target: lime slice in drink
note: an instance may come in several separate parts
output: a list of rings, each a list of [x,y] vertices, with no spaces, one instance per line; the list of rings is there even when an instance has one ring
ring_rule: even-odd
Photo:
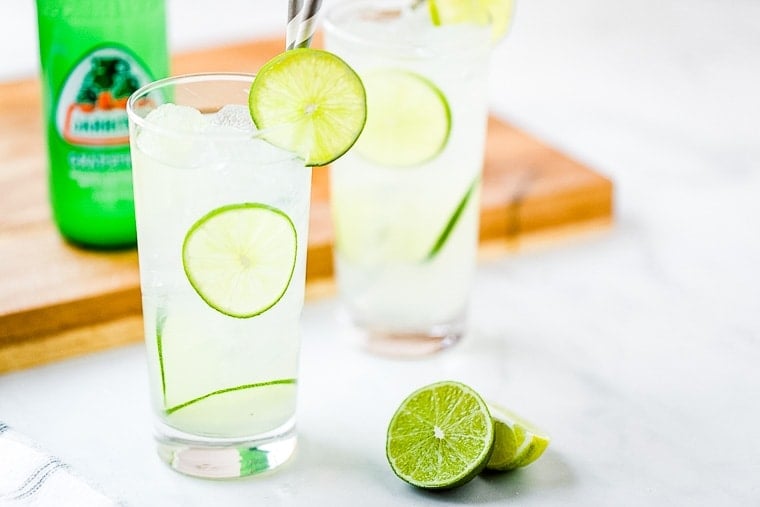
[[[447,143],[451,126],[451,115],[448,103],[444,95],[435,84],[421,75],[406,70],[393,69],[373,71],[363,76],[367,97],[367,121],[364,131],[357,142],[355,149],[361,156],[374,163],[387,166],[410,166],[419,164],[431,159],[441,152]]]
[[[272,144],[296,153],[303,158],[308,166],[324,165],[340,157],[354,144],[362,131],[366,120],[366,104],[364,88],[359,77],[342,59],[326,51],[307,48],[300,48],[283,52],[266,63],[258,72],[249,92],[249,107],[253,121],[257,128],[265,131],[262,136]]]
[[[295,387],[297,380],[288,369],[282,370],[280,377],[266,375],[258,368],[230,368],[230,350],[238,339],[228,329],[220,329],[220,320],[212,319],[193,308],[184,308],[179,300],[171,309],[159,309],[156,316],[156,348],[151,353],[157,355],[163,395],[163,409],[165,417],[173,427],[192,433],[224,435],[229,436],[262,433],[285,423],[295,409]],[[269,356],[276,361],[277,355],[262,351],[259,356]],[[288,343],[282,346],[293,349]]]
[[[279,209],[261,203],[243,203],[224,206],[213,210],[201,218],[190,228],[185,237],[182,250],[183,266],[189,282],[203,300],[211,307],[226,315],[239,318],[246,318],[258,315],[275,305],[287,290],[295,268],[297,245],[297,233],[292,220]]]
[[[494,436],[494,426],[486,404],[478,394],[468,386],[452,381],[444,381],[420,388],[403,401],[393,416],[387,432],[386,455],[393,471],[401,479],[413,485],[428,489],[446,489],[462,485],[476,476],[484,467],[491,453]]]
[[[479,174],[468,187],[465,193],[443,228],[427,255],[425,260],[431,260],[436,256],[446,243],[448,238],[454,229],[476,189],[480,179]]]
[[[284,424],[295,409],[295,399],[296,379],[278,379],[272,381],[233,386],[216,390],[166,409],[166,418],[175,427],[192,433],[243,436],[253,432],[263,432]]]
[[[492,24],[491,39],[494,43],[501,39],[507,34],[514,13],[514,0],[428,0],[429,9],[433,24],[437,26],[449,24],[465,23]]]
[[[486,466],[486,470],[497,471],[505,471],[526,466],[538,459],[549,445],[550,439],[548,435],[526,420],[502,407],[489,403],[489,409],[495,425],[495,438],[493,452]]]

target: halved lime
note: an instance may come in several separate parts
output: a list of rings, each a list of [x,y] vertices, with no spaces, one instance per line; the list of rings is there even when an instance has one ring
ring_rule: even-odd
[[[399,69],[374,70],[363,76],[367,97],[367,122],[364,130],[356,144],[355,150],[365,158],[374,163],[387,166],[410,166],[422,163],[433,158],[442,151],[447,142],[451,127],[451,112],[445,96],[435,84],[425,77],[410,71]]]
[[[482,24],[491,23],[491,39],[494,43],[504,37],[508,31],[514,13],[514,0],[428,0],[431,18],[434,25],[441,25],[463,23],[468,22]]]
[[[494,426],[486,404],[472,388],[458,382],[446,381],[432,384],[418,389],[405,399],[394,414],[387,431],[386,454],[392,469],[399,478],[415,486],[430,489],[446,489],[462,485],[476,476],[484,467],[491,453],[494,436]]]
[[[211,307],[226,315],[239,318],[246,318],[258,315],[275,305],[286,292],[294,272],[297,249],[297,232],[291,219],[282,211],[269,205],[258,203],[241,203],[223,206],[213,210],[202,217],[190,228],[185,237],[182,249],[183,266],[189,282],[201,298]]]
[[[502,407],[489,403],[489,409],[495,425],[495,433],[494,450],[486,466],[486,470],[499,471],[505,471],[526,466],[538,459],[549,445],[550,437],[544,432],[531,423],[514,413]]]
[[[296,153],[303,158],[308,166],[318,166],[327,164],[338,158],[351,148],[361,133],[366,120],[366,104],[364,88],[361,80],[351,67],[334,54],[322,50],[300,48],[283,52],[267,62],[258,72],[249,92],[249,107],[253,121],[257,128],[264,130],[263,137],[272,144]]]

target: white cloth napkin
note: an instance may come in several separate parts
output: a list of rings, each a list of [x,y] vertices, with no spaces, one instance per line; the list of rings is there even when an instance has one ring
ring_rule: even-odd
[[[109,507],[121,505],[95,489],[80,477],[75,474],[71,467],[47,453],[38,445],[0,421],[0,506],[15,507],[22,506],[45,507]]]

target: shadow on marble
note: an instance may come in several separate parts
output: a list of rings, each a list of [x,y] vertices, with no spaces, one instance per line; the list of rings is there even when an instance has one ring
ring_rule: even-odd
[[[350,484],[364,491],[370,491],[374,489],[393,489],[398,481],[388,465],[382,448],[378,448],[376,452],[366,452],[361,445],[354,445],[357,441],[353,436],[344,433],[341,443],[334,439],[340,435],[332,435],[321,440],[305,435],[301,435],[295,452],[289,463],[290,473],[304,477],[308,477],[308,481],[313,483]]]
[[[524,499],[532,495],[553,496],[562,491],[572,489],[576,482],[575,475],[559,453],[548,450],[539,461],[527,467],[503,473],[483,473],[464,486],[452,490],[438,491],[428,491],[412,488],[415,494],[428,500],[444,502],[458,502],[470,504],[486,504],[495,503],[502,504],[506,500],[520,498]]]
[[[509,496],[517,496],[524,497],[534,493],[539,494],[573,488],[576,482],[576,478],[571,468],[561,455],[555,451],[548,449],[540,459],[527,467],[504,473],[490,473],[482,474],[481,478],[487,483],[490,490],[501,492],[503,498]]]

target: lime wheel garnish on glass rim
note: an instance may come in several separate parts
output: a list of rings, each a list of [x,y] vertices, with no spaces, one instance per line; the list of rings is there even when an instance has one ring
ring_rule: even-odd
[[[491,24],[491,40],[494,44],[505,37],[509,30],[514,12],[514,0],[427,0],[432,23],[437,26],[461,23]]]
[[[261,130],[264,139],[277,146],[295,153],[304,158],[306,166],[319,166],[328,164],[341,156],[353,146],[364,127],[367,115],[365,93],[362,81],[353,69],[337,56],[326,51],[308,48],[298,48],[283,52],[267,62],[258,72],[249,92],[249,108],[254,124]]]

